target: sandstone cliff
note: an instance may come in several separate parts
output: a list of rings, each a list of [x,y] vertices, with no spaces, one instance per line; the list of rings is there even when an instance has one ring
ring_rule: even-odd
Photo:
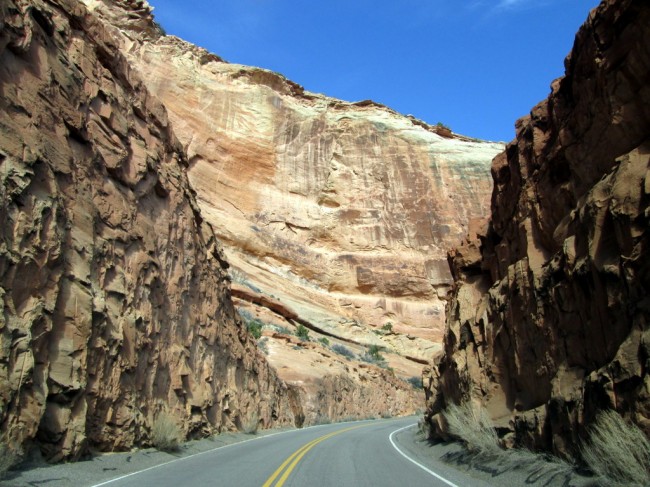
[[[152,92],[166,104],[174,130],[188,153],[190,179],[203,214],[218,235],[237,281],[282,300],[315,329],[366,345],[374,344],[426,361],[440,346],[444,322],[444,300],[451,281],[445,253],[466,235],[468,219],[487,215],[491,190],[489,162],[504,146],[455,136],[445,128],[432,127],[369,101],[348,103],[309,92],[274,72],[224,62],[203,50],[169,35],[149,42],[126,41],[125,50]],[[390,323],[394,334],[379,337],[372,331]]]
[[[307,425],[327,412],[337,417],[411,413],[420,407],[420,397],[405,380],[417,376],[432,353],[440,349],[445,297],[451,281],[445,252],[465,235],[469,218],[486,215],[491,187],[488,162],[503,146],[456,136],[443,126],[432,127],[370,101],[348,103],[311,93],[274,72],[227,63],[214,54],[157,30],[146,2],[83,0],[91,12],[113,28],[114,39],[148,89],[162,101],[189,160],[188,174],[203,216],[223,245],[233,279],[239,284],[235,304],[251,318],[263,321],[268,360],[297,396]],[[365,373],[367,366],[357,360],[366,358],[369,346],[382,347],[382,365],[390,370]],[[299,326],[308,327],[313,342],[310,346],[287,345],[287,332]],[[351,384],[331,409],[327,382]],[[354,361],[331,352],[334,346],[345,347]],[[402,380],[394,381],[390,369]]]
[[[76,459],[89,449],[121,450],[149,443],[152,424],[161,412],[169,410],[188,438],[244,427],[312,424],[324,420],[413,413],[422,405],[421,394],[403,379],[416,373],[422,358],[390,354],[386,363],[401,370],[402,380],[390,370],[339,356],[321,341],[311,344],[266,328],[268,357],[261,352],[234,308],[230,284],[231,275],[248,285],[237,296],[237,306],[284,325],[306,324],[317,334],[316,320],[306,313],[310,284],[306,277],[286,279],[283,268],[307,269],[299,244],[277,239],[275,234],[251,229],[260,208],[271,211],[278,197],[291,199],[292,192],[253,204],[256,192],[263,193],[271,159],[257,159],[258,119],[242,130],[225,104],[212,121],[204,118],[198,105],[189,113],[169,113],[162,101],[175,107],[194,102],[190,90],[185,101],[151,95],[157,81],[141,58],[153,45],[177,48],[171,55],[204,65],[223,64],[213,55],[174,39],[165,39],[153,21],[150,7],[143,1],[6,0],[0,3],[0,165],[3,227],[0,245],[0,294],[5,308],[0,318],[0,416],[3,443],[26,450],[37,445],[48,460]],[[186,139],[180,142],[175,133],[192,136],[185,124],[198,128],[228,119],[219,133],[197,132],[197,142],[236,147],[220,163],[234,159],[226,184],[203,193],[200,158]],[[417,343],[416,351],[433,347],[432,342],[405,335],[362,333],[362,340],[329,333],[334,344],[348,344],[359,359],[367,342]],[[236,191],[248,219],[229,219],[220,206],[233,203],[224,189],[240,180],[246,183]],[[459,161],[468,161],[463,148],[495,151],[475,142],[452,139],[448,150],[460,148]],[[482,181],[478,196],[488,195],[485,172],[469,163],[468,178]],[[251,68],[236,67],[275,82],[293,85],[279,76]],[[270,293],[284,282],[294,283],[284,294],[295,297],[282,302]],[[225,241],[240,270],[230,270],[219,241]],[[469,201],[476,195],[467,191],[463,209],[479,211],[485,205]],[[215,87],[215,101],[236,98]],[[246,280],[259,274],[265,293]],[[172,81],[181,74],[162,70],[156,74]],[[252,79],[247,89],[265,91],[264,84]],[[403,269],[410,272],[423,258],[419,255]],[[351,337],[360,324],[347,318]],[[400,118],[383,108],[372,108],[385,116]],[[418,281],[416,286],[429,296],[432,291]],[[284,230],[302,232],[289,221]],[[442,232],[461,233],[462,224]],[[384,271],[398,274],[393,261]],[[431,309],[416,303],[417,314]],[[414,124],[400,119],[408,130],[415,130]],[[183,63],[174,57],[159,62]],[[208,171],[208,182],[220,177]],[[320,314],[327,301],[315,305]],[[365,282],[373,284],[372,269]],[[239,127],[228,136],[226,127]],[[435,129],[424,127],[429,138]],[[258,264],[268,254],[268,264]],[[450,281],[443,276],[436,285]]]
[[[185,151],[172,132],[165,109],[148,91],[120,51],[112,30],[75,0],[3,0],[0,4],[0,209],[2,222],[0,245],[0,295],[3,306],[0,323],[0,417],[3,441],[15,446],[37,443],[48,459],[76,458],[89,447],[114,451],[148,443],[152,423],[160,410],[169,409],[189,437],[236,428],[254,419],[264,426],[293,424],[293,411],[283,382],[276,377],[235,313],[229,294],[227,266],[211,227],[204,221],[185,172],[189,163]]]
[[[427,419],[434,434],[445,428],[439,413],[449,403],[468,399],[483,402],[506,436],[506,443],[516,442],[569,455],[599,408],[615,408],[650,433],[650,378],[648,374],[650,307],[649,228],[650,208],[650,7],[646,2],[606,0],[593,11],[577,35],[572,53],[566,60],[566,75],[553,83],[550,97],[535,107],[529,116],[517,121],[517,137],[492,163],[494,186],[490,224],[476,229],[465,244],[449,255],[456,282],[452,300],[448,305],[444,352],[425,375],[428,399]]]

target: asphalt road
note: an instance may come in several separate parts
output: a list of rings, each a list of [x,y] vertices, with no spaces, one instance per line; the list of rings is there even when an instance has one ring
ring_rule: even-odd
[[[235,486],[239,487],[342,486],[376,487],[389,486],[407,487],[412,486],[486,486],[483,482],[447,466],[423,459],[409,453],[408,445],[413,439],[415,431],[413,418],[326,425],[261,437],[182,458],[138,472],[96,484],[94,486],[125,487]]]

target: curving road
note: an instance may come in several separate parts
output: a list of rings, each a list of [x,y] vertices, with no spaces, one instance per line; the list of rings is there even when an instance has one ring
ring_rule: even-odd
[[[386,486],[435,486],[448,487],[485,484],[443,464],[434,464],[435,460],[421,457],[408,448],[415,433],[415,420],[411,418],[326,425],[261,437],[183,458],[101,483],[94,486],[120,487],[133,486],[141,487],[230,486],[244,487],[339,486],[379,487]]]

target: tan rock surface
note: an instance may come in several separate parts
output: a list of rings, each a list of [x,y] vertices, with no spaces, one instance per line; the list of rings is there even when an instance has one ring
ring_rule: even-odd
[[[573,51],[566,61],[566,75],[553,83],[551,95],[517,123],[517,137],[493,162],[492,170],[495,184],[490,225],[449,256],[457,281],[449,307],[443,354],[437,357],[426,375],[428,402],[427,416],[433,431],[441,427],[438,415],[447,404],[470,398],[483,402],[499,425],[515,433],[508,440],[566,455],[575,454],[579,439],[600,408],[615,408],[650,433],[650,408],[648,362],[650,273],[648,268],[650,183],[650,6],[645,2],[605,0],[595,9],[577,35]]]
[[[152,96],[119,51],[112,32],[76,0],[6,0],[0,3],[0,191],[2,219],[0,246],[0,294],[4,310],[0,317],[0,418],[3,440],[13,447],[38,444],[48,460],[75,459],[90,446],[104,450],[121,450],[149,443],[152,424],[160,410],[169,409],[188,438],[235,428],[256,417],[262,426],[292,424],[294,417],[284,383],[272,371],[237,317],[229,296],[227,265],[210,226],[205,223],[186,177],[187,156],[171,130],[164,107]],[[132,2],[135,12],[142,4]]]
[[[129,16],[133,2],[84,1],[92,11],[116,27],[114,38],[151,91],[163,102],[189,159],[189,179],[197,195],[201,213],[222,242],[236,287],[237,305],[262,318],[267,325],[306,325],[318,337],[329,337],[353,347],[359,356],[370,346],[382,347],[398,378],[380,370],[362,376],[345,368],[330,376],[330,366],[339,369],[337,363],[316,362],[321,377],[302,371],[311,367],[311,358],[304,363],[293,348],[276,346],[285,354],[271,353],[268,358],[291,387],[292,406],[301,406],[308,424],[330,411],[334,418],[415,412],[419,395],[403,381],[417,375],[432,353],[440,350],[445,297],[451,281],[445,252],[465,234],[469,217],[485,216],[490,192],[489,161],[503,146],[453,135],[448,129],[427,125],[369,101],[348,103],[313,94],[273,72],[223,62],[215,55],[173,37],[159,36],[147,10]],[[336,409],[325,391],[337,384],[345,388],[349,400]],[[295,366],[289,372],[282,367],[285,360]],[[388,333],[381,329],[389,324],[393,329]],[[389,412],[384,405],[394,403]]]
[[[187,438],[258,424],[262,427],[354,417],[411,413],[419,407],[421,394],[389,370],[337,357],[323,344],[300,344],[282,334],[269,336],[269,360],[279,371],[279,378],[239,319],[231,301],[228,265],[212,229],[219,228],[243,282],[252,276],[266,289],[256,310],[279,322],[317,323],[314,339],[333,331],[360,356],[370,344],[390,345],[386,364],[399,369],[402,379],[414,374],[435,344],[428,340],[439,332],[421,331],[422,317],[442,312],[439,302],[431,306],[432,283],[444,291],[448,278],[435,258],[423,257],[430,246],[418,232],[433,235],[428,215],[431,205],[422,200],[411,218],[427,220],[420,229],[391,220],[391,230],[362,230],[366,218],[374,228],[385,217],[375,211],[381,202],[400,209],[401,202],[373,197],[371,206],[341,204],[355,231],[340,235],[335,228],[342,220],[331,219],[332,206],[312,186],[323,181],[322,168],[295,169],[320,173],[317,178],[267,182],[270,173],[295,173],[285,157],[281,167],[266,168],[279,147],[257,143],[263,125],[257,117],[241,128],[238,114],[233,120],[223,94],[222,132],[237,127],[231,134],[196,141],[206,145],[223,144],[233,149],[217,162],[231,164],[225,186],[199,153],[177,139],[174,130],[189,134],[179,118],[170,123],[165,109],[140,76],[148,71],[135,62],[161,34],[153,23],[150,8],[144,1],[8,0],[0,4],[0,160],[3,224],[0,248],[0,294],[5,308],[0,321],[0,416],[3,438],[13,447],[39,447],[48,460],[76,459],[88,449],[121,450],[151,443],[151,427],[160,411],[170,410]],[[454,153],[460,146],[459,161],[473,168],[463,149],[496,150],[480,143],[441,138],[399,118],[406,135],[392,136],[401,147],[415,130]],[[402,317],[395,330],[420,334],[373,333],[358,321],[373,309],[379,326],[392,316]],[[376,170],[391,171],[389,164],[373,163],[343,170],[357,181],[374,180]],[[236,205],[246,210],[245,218],[227,220],[228,184],[240,184]],[[385,109],[359,104],[360,114],[377,111],[361,136],[378,137],[370,128],[386,117],[400,118]],[[396,267],[390,232],[400,233],[398,251],[416,245],[404,267]],[[251,90],[258,90],[282,78],[249,68]],[[299,213],[281,226],[254,214],[264,210],[283,214],[292,207]],[[202,182],[212,182],[227,197],[211,206],[200,192]],[[191,48],[177,55],[205,64],[221,64],[216,56]],[[284,232],[326,236],[312,244],[282,238]],[[428,182],[406,177],[411,169],[400,176],[417,196]],[[299,227],[316,210],[316,235]],[[409,155],[402,165],[423,168],[431,159],[412,162]],[[468,200],[488,193],[466,194],[467,208],[483,207]],[[470,179],[485,180],[480,168],[470,170]],[[205,121],[198,109],[185,122]],[[341,286],[327,271],[330,267],[343,277]],[[438,230],[459,235],[461,225]],[[352,235],[364,236],[364,243],[344,241]],[[287,372],[281,363],[292,360],[297,367]],[[252,226],[263,223],[274,230],[257,231]],[[159,46],[187,46],[171,39]],[[283,295],[271,297],[280,282]],[[368,250],[378,247],[385,253],[376,256]],[[443,171],[461,174],[460,166]]]
[[[445,253],[466,234],[468,218],[486,216],[490,190],[489,162],[503,145],[470,140],[403,116],[370,101],[349,103],[310,93],[274,72],[228,63],[170,35],[148,43],[131,42],[126,49],[148,85],[169,110],[171,122],[190,159],[189,176],[205,219],[212,225],[235,272],[234,279],[285,302],[301,317],[332,333],[372,344],[372,329],[391,323],[396,333],[419,338],[386,340],[383,345],[405,354],[426,359],[440,347],[444,320],[444,300],[451,281]]]

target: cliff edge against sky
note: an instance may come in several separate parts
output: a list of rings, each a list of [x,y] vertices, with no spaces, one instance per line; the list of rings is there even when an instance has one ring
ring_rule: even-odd
[[[428,400],[427,418],[433,434],[443,434],[447,427],[440,413],[448,404],[471,400],[484,405],[506,436],[506,441],[571,455],[599,409],[615,409],[650,434],[650,406],[648,364],[650,272],[649,263],[650,169],[650,9],[646,2],[605,0],[594,10],[576,36],[574,48],[565,63],[566,75],[553,83],[550,97],[536,106],[529,116],[517,121],[517,136],[491,164],[495,184],[490,218],[483,228],[476,227],[467,242],[449,255],[456,286],[448,308],[444,350],[425,375]]]

